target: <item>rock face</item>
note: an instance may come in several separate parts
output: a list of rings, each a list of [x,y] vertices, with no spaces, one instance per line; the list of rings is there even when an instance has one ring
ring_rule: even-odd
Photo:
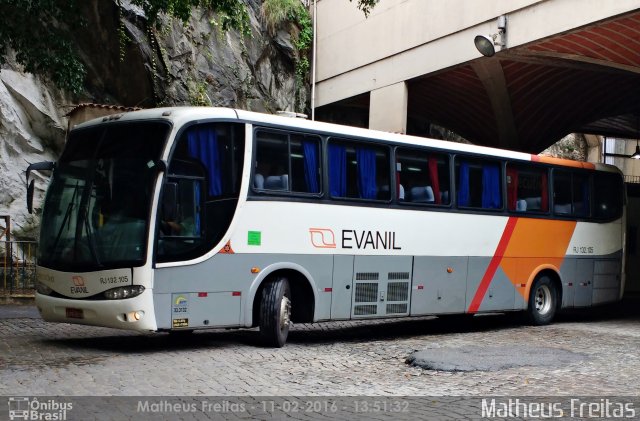
[[[285,28],[270,36],[260,18],[260,0],[245,0],[251,20],[251,37],[242,36],[235,31],[222,32],[217,25],[217,16],[197,9],[187,25],[176,19],[162,17],[158,26],[149,29],[142,11],[124,0],[120,9],[114,1],[90,0],[83,3],[82,13],[89,23],[86,28],[72,32],[87,72],[84,92],[76,98],[62,92],[41,78],[19,72],[21,68],[10,61],[0,71],[0,215],[11,215],[13,237],[36,237],[38,218],[26,213],[24,172],[28,163],[57,159],[65,141],[67,121],[64,115],[75,103],[90,102],[142,107],[182,105],[208,105],[240,108],[254,111],[273,112],[278,110],[305,111],[294,105],[306,103],[307,88],[298,86],[295,75],[296,52],[291,39],[294,27]],[[48,182],[47,175],[36,173],[36,194],[34,202],[37,212],[41,205],[43,192]],[[118,29],[126,34],[126,38],[117,37]]]
[[[579,134],[569,134],[542,152],[540,153],[543,155],[547,155],[555,157],[575,160],[580,161],[587,161],[588,145],[583,135]]]
[[[234,107],[256,111],[274,112],[278,110],[303,111],[294,109],[298,89],[295,76],[295,60],[296,52],[291,40],[292,26],[279,31],[273,36],[269,35],[260,16],[260,0],[244,0],[250,17],[251,36],[243,36],[234,30],[223,32],[218,25],[219,17],[211,13],[196,9],[187,25],[175,18],[161,17],[157,25],[148,26],[142,10],[124,0],[121,9],[111,2],[93,0],[86,3],[83,13],[96,29],[74,35],[88,69],[87,88],[95,102],[113,102],[126,106],[150,107],[161,105],[194,105]],[[115,35],[120,28],[127,36],[123,40]],[[306,102],[306,90],[302,89],[302,104]]]
[[[9,215],[12,219],[12,231],[15,237],[33,237],[37,229],[38,219],[26,212],[26,195],[25,170],[29,163],[56,159],[63,147],[66,133],[66,124],[60,104],[66,101],[59,91],[50,88],[38,78],[11,70],[3,69],[0,73],[0,215]],[[35,203],[40,203],[48,181],[47,177],[35,172]]]
[[[282,30],[274,37],[268,36],[258,17],[258,2],[250,1],[252,37],[248,38],[233,32],[221,32],[213,23],[215,16],[204,14],[196,15],[187,26],[174,19],[162,18],[161,29],[155,32],[160,47],[159,58],[152,73],[155,79],[155,92],[159,103],[173,105],[206,105],[234,107],[256,111],[271,112],[278,110],[303,111],[294,109],[296,93],[294,66],[295,51],[288,32]]]

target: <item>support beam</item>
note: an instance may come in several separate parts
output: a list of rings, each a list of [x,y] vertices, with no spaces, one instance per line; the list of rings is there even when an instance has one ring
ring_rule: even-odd
[[[498,143],[500,147],[508,149],[516,149],[518,137],[509,94],[503,70],[499,61],[495,56],[490,58],[484,58],[474,61],[471,65],[482,83],[486,91],[491,104],[497,127],[499,136]]]
[[[603,162],[602,156],[602,148],[601,144],[602,140],[602,137],[597,135],[585,134],[584,136],[587,144],[588,150],[587,162]]]
[[[370,92],[370,100],[369,128],[384,131],[405,134],[407,125],[408,88],[405,82],[401,82],[372,91]]]

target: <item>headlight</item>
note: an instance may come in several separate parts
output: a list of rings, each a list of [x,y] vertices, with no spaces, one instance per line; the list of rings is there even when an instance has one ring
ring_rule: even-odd
[[[146,289],[140,285],[133,285],[131,286],[119,287],[108,290],[103,293],[106,299],[114,300],[131,298],[139,295]]]
[[[37,282],[36,287],[37,292],[42,295],[50,295],[53,291],[53,290],[43,283],[41,282]]]

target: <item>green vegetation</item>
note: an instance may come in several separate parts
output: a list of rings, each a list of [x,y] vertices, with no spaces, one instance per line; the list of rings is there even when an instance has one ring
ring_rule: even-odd
[[[76,94],[82,90],[86,72],[69,32],[86,27],[86,23],[82,17],[81,8],[85,0],[0,0],[0,64],[4,63],[10,50],[14,51],[17,62],[23,66],[26,72],[48,76],[60,88]],[[216,24],[224,31],[235,29],[245,36],[250,35],[250,20],[245,4],[242,0],[130,0],[143,9],[150,24],[157,24],[160,13],[177,18],[186,23],[190,17],[193,9],[199,7],[217,14]],[[296,73],[307,74],[309,65],[302,59],[311,42],[312,32],[310,16],[299,0],[265,0],[265,3],[283,3],[280,7],[275,6],[279,13],[284,13],[285,18],[296,22],[302,27],[296,43],[296,47],[302,54]],[[378,0],[357,0],[357,6],[367,15]],[[114,36],[120,36],[120,55],[127,41],[123,27],[118,27]]]
[[[284,23],[290,21],[296,21],[298,16],[302,13],[306,12],[305,8],[300,0],[264,0],[262,7],[262,12],[268,31],[273,34]]]
[[[358,0],[357,3],[358,8],[368,17],[369,14],[373,8],[378,2],[380,0]],[[348,0],[352,2],[354,0]]]
[[[195,82],[189,79],[188,83],[189,95],[189,101],[191,105],[196,106],[210,106],[212,105],[211,101],[206,92],[207,88],[207,82]]]
[[[0,63],[4,63],[9,48],[15,51],[17,62],[23,65],[26,72],[38,74],[46,74],[61,88],[77,93],[82,87],[85,70],[68,36],[62,26],[71,27],[84,26],[84,22],[79,17],[77,0],[60,1],[52,0],[0,0]]]
[[[290,22],[296,25],[299,30],[299,32],[293,34],[293,44],[296,50],[297,55],[295,64],[296,86],[296,102],[295,107],[297,111],[304,111],[301,97],[301,93],[304,81],[309,73],[310,64],[308,56],[313,42],[313,26],[311,16],[300,0],[264,0],[262,7],[262,12],[268,31],[273,34],[285,23]]]
[[[82,90],[86,71],[75,48],[69,30],[86,27],[86,23],[81,15],[81,5],[84,0],[0,0],[0,64],[5,62],[10,49],[16,52],[16,61],[23,66],[26,72],[48,76],[60,88],[76,94]],[[201,7],[218,14],[220,24],[223,30],[235,29],[245,35],[250,33],[249,15],[245,5],[241,0],[131,0],[144,10],[149,23],[154,24],[158,22],[158,16],[162,13],[178,18],[186,23],[195,7]],[[119,36],[122,54],[126,40],[123,28],[119,27],[115,36]]]

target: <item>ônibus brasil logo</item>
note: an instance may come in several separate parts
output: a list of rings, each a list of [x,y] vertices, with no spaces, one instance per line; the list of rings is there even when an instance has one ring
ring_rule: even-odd
[[[73,409],[73,403],[67,402],[60,402],[54,399],[49,399],[43,400],[36,397],[31,398],[27,397],[8,397],[9,418],[11,421],[16,420],[43,420],[62,421],[67,420],[68,413]]]

